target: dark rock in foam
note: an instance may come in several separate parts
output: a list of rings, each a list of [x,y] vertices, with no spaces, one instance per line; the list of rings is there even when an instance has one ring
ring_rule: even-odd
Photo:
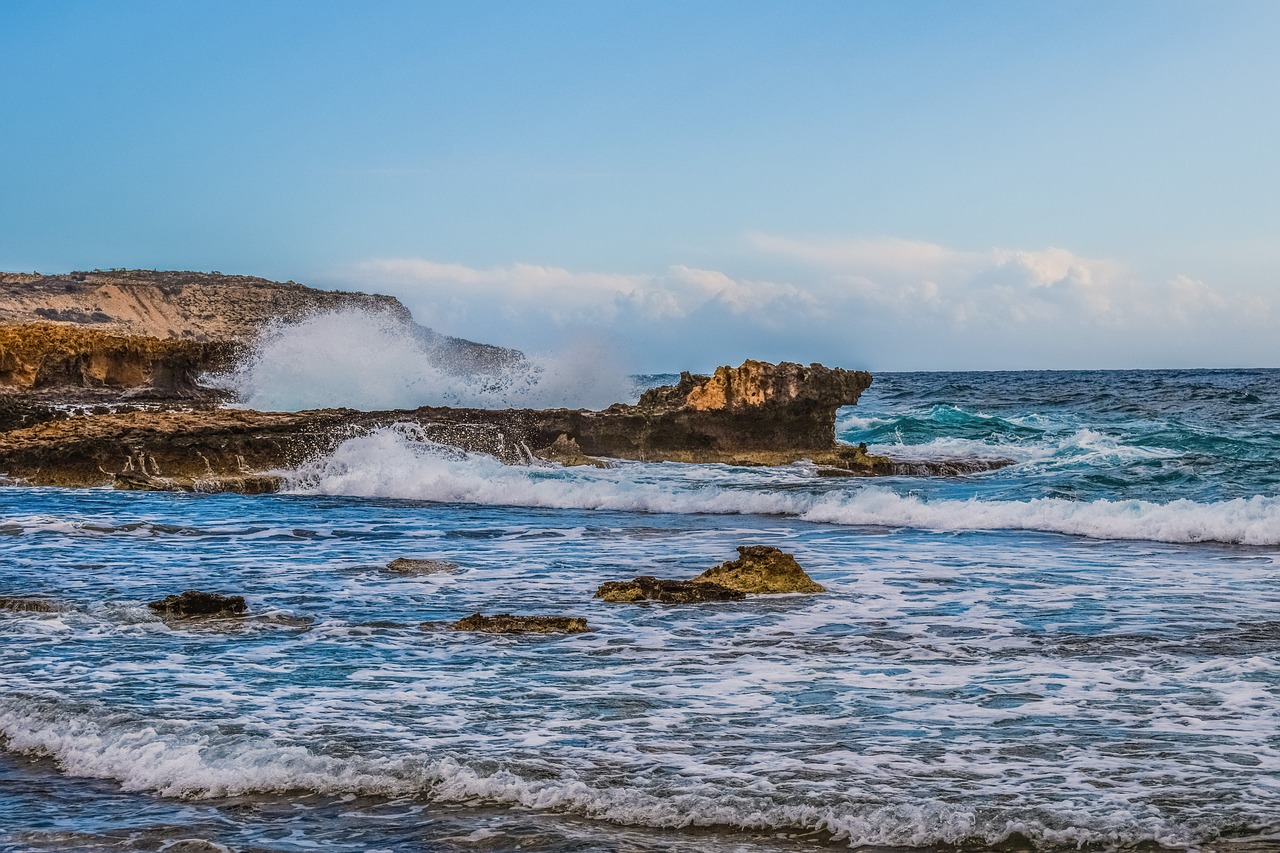
[[[452,623],[425,622],[420,626],[424,631],[442,628],[449,630],[501,634],[517,634],[526,633],[541,634],[564,633],[582,633],[590,630],[586,619],[578,617],[552,616],[526,616],[507,614],[488,616],[476,613]]]
[[[241,616],[248,610],[245,600],[242,596],[228,596],[196,590],[188,590],[182,593],[149,603],[148,607],[154,612],[162,616],[181,617],[222,616]]]
[[[615,603],[633,603],[645,601],[653,601],[663,603],[680,604],[740,600],[746,597],[744,593],[716,583],[699,581],[685,581],[662,579],[651,576],[639,576],[630,581],[606,582],[599,587],[594,597]]]
[[[48,613],[59,612],[66,609],[63,605],[54,600],[36,597],[20,596],[0,596],[0,610],[6,610],[14,612],[31,612]]]
[[[771,546],[740,546],[738,550],[739,558],[708,570],[690,581],[660,579],[652,576],[640,576],[630,581],[608,582],[599,587],[594,596],[609,602],[626,603],[653,601],[664,603],[692,603],[740,600],[751,594],[815,593],[825,591],[824,587],[812,580],[791,555]]]
[[[441,560],[400,557],[393,560],[385,566],[386,571],[395,574],[411,576],[451,573],[458,571],[459,567],[453,563]]]

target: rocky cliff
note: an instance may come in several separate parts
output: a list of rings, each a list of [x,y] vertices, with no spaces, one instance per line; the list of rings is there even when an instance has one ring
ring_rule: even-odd
[[[6,334],[0,341],[0,386],[19,389],[63,387],[109,387],[192,388],[196,373],[223,368],[252,342],[264,326],[275,321],[294,321],[316,313],[352,308],[391,313],[404,321],[431,351],[438,352],[460,373],[499,369],[521,359],[516,351],[445,336],[413,324],[409,311],[393,297],[362,293],[318,290],[296,283],[214,273],[125,270],[95,271],[55,275],[0,273],[0,327]],[[173,371],[185,372],[179,382]]]
[[[129,390],[136,396],[148,395],[176,399],[194,396],[198,391],[195,380],[200,371],[230,368],[234,351],[231,344],[125,334],[68,324],[40,323],[0,326],[0,385],[24,391],[69,387]]]

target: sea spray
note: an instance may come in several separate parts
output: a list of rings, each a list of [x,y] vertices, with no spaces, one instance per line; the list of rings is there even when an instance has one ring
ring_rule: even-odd
[[[311,316],[295,323],[277,323],[264,330],[251,353],[229,374],[209,378],[212,383],[234,391],[238,405],[259,410],[290,411],[331,407],[347,407],[367,410],[416,408],[422,406],[502,408],[599,408],[635,397],[634,383],[619,370],[603,347],[582,343],[551,354],[534,354],[516,363],[481,371],[461,368],[444,347],[402,316],[388,312],[348,309]]]

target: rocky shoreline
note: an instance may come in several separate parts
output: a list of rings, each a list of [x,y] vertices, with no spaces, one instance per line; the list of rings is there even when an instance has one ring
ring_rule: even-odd
[[[873,380],[866,371],[748,360],[738,367],[721,366],[711,375],[682,374],[677,384],[647,390],[635,404],[617,403],[604,410],[431,408],[386,411],[339,409],[276,413],[224,407],[229,393],[199,384],[203,373],[229,370],[270,323],[342,308],[390,312],[424,342],[424,352],[445,353],[453,370],[494,376],[524,360],[519,352],[444,336],[413,324],[406,309],[391,297],[314,290],[297,284],[198,273],[98,272],[53,276],[0,275],[0,477],[10,484],[185,491],[263,493],[279,489],[281,472],[328,453],[349,437],[399,424],[416,440],[492,455],[508,464],[606,465],[623,460],[769,466],[808,461],[826,476],[954,475],[998,468],[1002,463],[979,460],[897,461],[835,441],[835,417],[839,407],[854,405]]]

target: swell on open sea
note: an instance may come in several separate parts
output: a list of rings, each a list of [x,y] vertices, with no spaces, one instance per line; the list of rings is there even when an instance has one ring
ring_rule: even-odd
[[[163,851],[798,851],[835,849],[1280,850],[1280,370],[1196,371],[881,374],[858,406],[840,411],[838,437],[899,457],[1011,459],[1002,470],[957,478],[823,478],[805,463],[776,470],[627,462],[610,469],[519,468],[424,442],[407,426],[361,435],[289,475],[286,494],[249,496],[0,488],[0,594],[56,598],[58,613],[0,611],[0,851]],[[789,550],[828,592],[691,606],[608,605],[591,597],[599,583],[646,574],[687,579],[751,543]],[[479,612],[585,616],[594,630],[575,636],[520,637],[419,630],[420,623]],[[144,603],[191,587],[247,596],[251,617],[223,627],[162,623]],[[383,569],[394,557],[428,557],[458,564],[455,572],[408,578]]]

